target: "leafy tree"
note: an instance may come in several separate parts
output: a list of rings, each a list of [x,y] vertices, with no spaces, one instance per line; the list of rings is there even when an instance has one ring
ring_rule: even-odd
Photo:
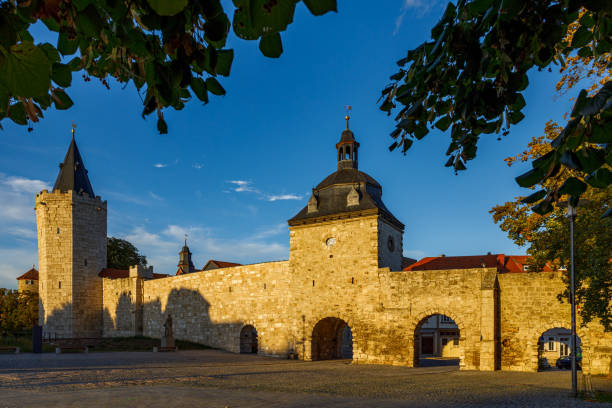
[[[612,269],[612,225],[610,220],[598,218],[600,214],[606,212],[611,206],[612,186],[600,189],[587,186],[584,195],[589,201],[588,205],[579,208],[576,223],[575,245],[576,251],[575,263],[577,292],[577,301],[582,304],[581,314],[583,325],[597,317],[607,330],[612,329],[611,311]],[[526,197],[517,197],[513,201],[494,207],[490,212],[493,218],[516,244],[522,246],[527,245],[532,270],[539,271],[548,262],[556,268],[569,265],[569,227],[565,209],[556,206],[549,214],[542,215],[532,211]],[[576,55],[568,58],[566,66],[561,69],[562,76],[556,86],[558,93],[566,93],[579,83],[591,82],[589,89],[594,94],[612,77],[611,54],[606,59],[598,61],[587,55]],[[544,135],[532,138],[526,150],[519,154],[505,159],[509,167],[517,162],[536,161],[550,154],[554,149],[551,144],[559,137],[563,130],[556,122],[550,121],[545,126]],[[570,167],[564,166],[555,174],[532,187],[551,190],[562,187],[570,178],[584,182],[584,174]],[[569,28],[565,41],[570,43],[579,25],[574,23]],[[558,296],[569,301],[569,287]],[[566,272],[565,279],[569,286],[569,278]],[[597,147],[587,143],[588,148]],[[605,163],[603,168],[610,168]],[[584,9],[579,17],[585,14]]]
[[[411,50],[398,63],[400,70],[390,78],[395,82],[383,89],[381,109],[389,113],[396,107],[401,108],[396,116],[396,129],[390,134],[394,140],[390,150],[398,148],[405,153],[415,141],[424,138],[432,127],[445,131],[451,129],[447,165],[456,171],[465,170],[467,162],[476,156],[478,139],[484,134],[499,133],[508,134],[510,126],[519,123],[524,117],[522,110],[526,104],[523,94],[528,85],[527,73],[533,68],[544,69],[555,63],[570,71],[565,74],[571,77],[572,57],[590,58],[594,67],[610,67],[610,50],[612,46],[612,2],[593,0],[459,0],[457,4],[449,3],[441,19],[431,31],[432,39]],[[607,80],[594,95],[589,96],[587,90],[582,90],[578,95],[568,123],[551,144],[550,151],[532,162],[533,169],[517,178],[517,183],[524,187],[545,186],[527,199],[538,213],[553,211],[553,203],[568,193],[574,205],[587,187],[604,188],[612,184],[612,173],[604,164],[612,164],[612,81]],[[564,169],[575,171],[583,177],[568,177],[563,184],[545,184],[546,180],[554,177]],[[609,208],[604,215],[612,215]]]
[[[219,0],[0,0],[0,120],[7,117],[20,125],[27,125],[29,120],[36,123],[43,116],[43,111],[53,106],[57,109],[67,109],[74,105],[66,90],[71,85],[73,72],[84,70],[86,81],[96,77],[109,89],[108,77],[125,84],[132,81],[143,97],[143,117],[154,112],[158,115],[157,127],[160,133],[167,133],[167,125],[163,118],[163,109],[169,107],[180,110],[194,95],[205,104],[209,102],[209,94],[222,95],[226,93],[216,77],[229,75],[234,55],[233,50],[224,48],[231,26],[238,37],[247,40],[259,40],[259,48],[266,57],[279,57],[282,52],[281,32],[291,23],[298,0],[233,0],[235,8],[231,23]],[[57,43],[37,43],[29,31],[30,26],[41,21],[51,31],[57,33]],[[303,0],[311,13],[317,16],[336,9],[336,0]]]
[[[37,293],[33,292],[26,292],[20,293],[16,290],[0,288],[0,330],[2,333],[18,331],[31,328],[33,323],[38,320],[38,308],[39,298]]]
[[[127,270],[130,266],[139,265],[147,266],[147,261],[146,256],[140,254],[138,250],[134,245],[127,241],[119,238],[109,237],[111,238],[107,238],[107,267],[110,268]]]
[[[597,318],[607,330],[612,330],[612,235],[612,219],[599,217],[612,206],[612,185],[602,189],[588,187],[583,195],[588,201],[587,205],[578,207],[575,225],[575,268],[576,302],[582,305],[580,312],[583,325]],[[529,268],[533,271],[540,271],[546,263],[551,263],[555,269],[564,266],[569,270],[570,261],[569,234],[569,221],[566,215],[566,209],[557,206],[549,213],[542,215],[531,210],[530,205],[524,202],[524,197],[516,197],[515,200],[495,207],[490,211],[495,222],[500,224],[500,228],[519,246],[528,246],[527,253],[531,256]],[[505,159],[510,166],[519,161],[536,160],[552,151],[551,141],[556,139],[562,130],[557,124],[551,121],[547,123],[544,136],[533,138],[527,150],[516,156]],[[566,183],[569,178],[581,178],[578,173],[571,169],[564,169],[535,188],[552,188]],[[569,277],[567,271],[563,276],[568,286],[558,298],[569,300]]]

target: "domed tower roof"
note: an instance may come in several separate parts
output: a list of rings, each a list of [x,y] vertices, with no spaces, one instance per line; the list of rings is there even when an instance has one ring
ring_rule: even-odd
[[[347,126],[341,135],[340,140],[336,145],[337,153],[337,171],[328,176],[314,188],[307,205],[295,216],[288,221],[290,226],[320,222],[331,217],[336,218],[344,216],[353,216],[357,213],[364,215],[380,214],[392,224],[403,230],[404,225],[391,214],[382,201],[382,187],[374,178],[358,169],[358,154],[359,144],[356,140],[353,133],[348,126],[349,117],[346,116]]]

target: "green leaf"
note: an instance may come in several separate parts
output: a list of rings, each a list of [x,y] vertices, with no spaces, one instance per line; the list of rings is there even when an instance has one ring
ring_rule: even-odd
[[[582,167],[575,153],[569,150],[566,150],[562,155],[560,161],[562,164],[571,169],[581,171]]]
[[[42,21],[49,30],[54,32],[58,32],[60,29],[60,25],[55,19],[51,18],[45,18],[40,20],[42,20]]]
[[[212,77],[208,77],[210,78],[207,78],[205,83],[208,90],[212,93],[216,95],[223,95],[227,92],[224,89],[216,79]]]
[[[584,46],[591,41],[592,37],[592,33],[587,26],[580,26],[574,34],[571,45],[572,48],[580,48]]]
[[[158,15],[163,16],[173,16],[184,10],[188,4],[188,0],[146,0],[151,7]],[[158,122],[158,130],[159,128],[159,120]]]
[[[9,106],[9,118],[18,124],[23,125],[27,125],[27,119],[25,109],[23,103],[19,102]]]
[[[78,28],[89,37],[98,38],[103,27],[105,22],[102,19],[95,6],[89,5],[86,9],[78,13]]]
[[[295,10],[296,0],[273,1],[267,0],[234,0],[234,4],[236,8],[233,19],[233,30],[240,39],[253,40],[257,39],[265,34],[284,31],[288,24],[292,23]]]
[[[608,143],[612,143],[612,122],[607,121],[600,125],[600,124],[596,123],[592,123],[591,132],[592,132],[588,140],[593,143],[601,143],[599,144]]]
[[[541,215],[548,213],[553,210],[552,199],[550,198],[546,198],[530,209],[534,212]]]
[[[51,64],[45,52],[40,48],[31,43],[20,43],[10,47],[8,54],[0,64],[0,78],[4,81],[5,85],[13,96],[26,98],[38,96],[47,93],[51,84],[50,78],[51,70]]]
[[[216,71],[218,75],[228,76],[230,73],[231,67],[233,60],[234,55],[233,50],[219,50],[217,53],[217,62]]]
[[[58,43],[57,48],[60,53],[65,56],[67,55],[71,55],[75,53],[78,47],[78,37],[71,39],[69,38],[69,34],[65,32],[60,32],[58,39]]]
[[[593,187],[603,189],[612,184],[612,172],[606,168],[603,167],[598,169],[586,178],[586,182]]]
[[[168,132],[168,128],[167,124],[163,118],[164,117],[159,117],[157,123],[157,128],[160,134],[167,134]]]
[[[259,48],[263,55],[270,58],[279,58],[283,51],[282,45],[281,38],[279,33],[273,33],[271,34],[262,36],[259,44]]]
[[[69,66],[64,64],[54,63],[52,67],[52,73],[51,77],[56,84],[64,88],[69,87],[71,83],[72,77],[72,72]]]
[[[443,117],[435,123],[435,126],[442,131],[446,131],[452,122],[451,118],[447,115]]]
[[[578,159],[582,167],[582,170],[588,173],[590,173],[594,171],[604,164],[605,160],[605,154],[603,149],[592,148],[590,147],[586,147],[575,152]]]
[[[544,178],[545,174],[545,169],[541,168],[535,168],[515,178],[515,180],[519,186],[527,188],[533,186],[538,183]]]
[[[45,43],[39,46],[45,53],[50,62],[58,62],[60,61],[60,57],[58,52],[56,48],[52,45],[48,43]]]
[[[316,16],[319,16],[331,11],[337,12],[337,4],[336,0],[304,0],[305,4],[311,13]]]
[[[546,190],[540,190],[522,199],[521,202],[527,204],[532,204],[540,200],[546,196],[547,192]]]
[[[199,99],[205,103],[208,103],[208,95],[207,88],[205,83],[201,78],[197,77],[192,77],[191,82],[191,88],[198,98]]]
[[[574,196],[578,196],[586,191],[587,185],[583,182],[575,177],[569,177],[563,184],[559,189],[559,194],[564,195],[568,194]]]
[[[52,94],[56,109],[61,110],[65,110],[69,108],[73,105],[73,102],[63,89],[55,89]]]

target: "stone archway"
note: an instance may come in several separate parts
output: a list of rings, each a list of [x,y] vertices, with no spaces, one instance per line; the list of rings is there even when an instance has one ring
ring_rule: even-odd
[[[538,328],[530,331],[531,334],[525,351],[528,363],[526,367],[528,371],[538,371],[544,368],[541,358],[551,359],[551,355],[555,353],[555,358],[548,362],[550,366],[556,367],[556,354],[559,353],[559,358],[561,355],[560,344],[555,344],[554,349],[544,353],[542,349],[547,346],[542,343],[542,337],[555,337],[554,343],[563,343],[569,340],[560,340],[559,337],[565,338],[569,338],[571,333],[570,324],[566,321],[555,320],[538,326]],[[590,372],[590,344],[587,332],[578,327],[576,332],[577,340],[577,344],[579,347],[582,359],[580,366],[586,372]],[[563,333],[557,332],[563,328]]]
[[[257,331],[254,326],[250,325],[246,325],[241,329],[240,336],[240,354],[257,354],[258,350],[258,338]]]
[[[341,359],[352,359],[353,355],[353,348],[352,331],[350,327],[344,320],[334,317],[327,317],[318,321],[313,329],[311,340],[311,359],[314,361],[318,360]]]
[[[445,310],[434,309],[420,314],[415,317],[411,326],[413,339],[411,347],[413,366],[418,367],[422,365],[421,357],[431,357],[440,359],[439,365],[458,365],[464,368],[465,354],[465,328],[462,322],[452,313]],[[430,320],[437,320],[437,323],[432,327],[426,327],[431,325]],[[432,319],[437,316],[441,318],[436,319]]]

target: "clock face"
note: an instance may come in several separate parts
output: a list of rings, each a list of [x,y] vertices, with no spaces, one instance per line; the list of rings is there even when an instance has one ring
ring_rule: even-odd
[[[333,246],[336,242],[336,238],[334,237],[329,237],[325,242],[325,244],[329,247]]]
[[[393,238],[390,236],[389,235],[387,243],[388,249],[392,252],[394,251],[395,247]]]

